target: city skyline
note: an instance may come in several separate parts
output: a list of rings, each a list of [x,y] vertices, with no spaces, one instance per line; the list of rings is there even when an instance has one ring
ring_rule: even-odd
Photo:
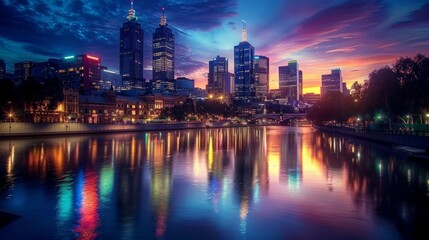
[[[322,1],[301,0],[298,4],[293,2],[275,1],[265,4],[255,1],[207,1],[203,3],[196,1],[168,1],[150,2],[135,0],[134,7],[145,34],[144,43],[144,57],[145,77],[150,80],[152,71],[151,50],[152,39],[148,37],[158,27],[160,8],[165,7],[168,12],[169,24],[176,36],[176,75],[195,79],[197,87],[203,87],[207,84],[208,62],[218,55],[233,59],[234,47],[241,39],[241,19],[247,20],[248,39],[255,48],[255,54],[267,56],[270,60],[270,88],[278,88],[278,66],[284,66],[291,60],[299,61],[301,70],[305,73],[304,84],[304,92],[320,92],[321,75],[335,68],[341,68],[344,80],[349,88],[354,81],[363,82],[371,71],[383,66],[391,64],[401,56],[413,56],[418,53],[427,54],[429,49],[429,20],[426,15],[429,10],[429,1],[408,1],[406,6],[400,1],[332,1],[328,4]],[[12,73],[13,63],[21,61],[45,61],[49,58],[87,53],[101,58],[101,63],[115,70],[119,70],[119,30],[127,15],[130,4],[130,0],[112,1],[64,1],[53,4],[48,1],[17,1],[10,0],[0,3],[0,10],[4,17],[0,21],[0,58],[5,59],[8,71]],[[233,61],[229,61],[229,69],[233,69]]]

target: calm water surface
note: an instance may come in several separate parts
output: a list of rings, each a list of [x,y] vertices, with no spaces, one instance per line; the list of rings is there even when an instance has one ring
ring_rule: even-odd
[[[0,228],[0,239],[398,239],[429,238],[429,164],[408,160],[388,147],[313,131],[312,128],[256,127],[249,128],[211,129],[151,132],[143,133],[14,140],[0,142],[0,211],[18,214],[20,218]]]

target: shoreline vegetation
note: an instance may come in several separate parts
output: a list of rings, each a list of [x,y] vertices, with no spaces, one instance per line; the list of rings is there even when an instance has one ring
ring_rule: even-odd
[[[314,128],[324,131],[390,144],[395,148],[403,147],[408,148],[411,155],[415,151],[409,148],[419,148],[429,159],[429,57],[418,53],[415,57],[401,57],[392,65],[382,67],[370,73],[367,80],[362,83],[355,82],[351,87],[349,96],[337,91],[326,92],[319,101],[308,110],[307,119],[314,124]]]
[[[321,100],[310,108],[307,113],[308,120],[318,125],[329,125],[333,124],[348,125],[361,125],[365,130],[369,129],[373,132],[378,131],[386,133],[395,131],[412,132],[424,132],[429,133],[429,57],[419,54],[412,58],[408,57],[404,58],[400,58],[397,62],[390,66],[385,66],[370,73],[367,80],[362,83],[355,82],[351,87],[350,95],[345,95],[336,91],[328,92],[323,95]]]

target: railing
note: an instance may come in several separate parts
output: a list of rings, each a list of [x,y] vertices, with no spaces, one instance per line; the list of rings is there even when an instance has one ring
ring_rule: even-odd
[[[429,124],[392,124],[392,128],[390,129],[387,128],[386,124],[369,124],[365,126],[362,124],[348,124],[330,123],[324,125],[329,126],[340,127],[342,128],[352,130],[356,132],[365,133],[376,133],[390,135],[401,135],[422,136],[429,136]]]
[[[379,142],[383,142],[395,145],[401,145],[408,146],[425,149],[429,149],[429,133],[420,131],[408,132],[408,133],[395,130],[390,130],[380,129],[376,130],[366,129],[357,129],[350,125],[337,126],[332,124],[330,125],[321,125],[313,126],[317,129],[334,133],[356,137]]]

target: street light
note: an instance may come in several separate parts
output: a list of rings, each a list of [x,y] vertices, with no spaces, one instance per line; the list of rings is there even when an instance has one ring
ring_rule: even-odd
[[[427,132],[429,132],[429,113],[427,113],[426,116],[427,120],[426,121],[427,128]]]
[[[11,132],[11,122],[13,115],[14,114],[10,113],[8,114],[9,120],[9,132]]]

